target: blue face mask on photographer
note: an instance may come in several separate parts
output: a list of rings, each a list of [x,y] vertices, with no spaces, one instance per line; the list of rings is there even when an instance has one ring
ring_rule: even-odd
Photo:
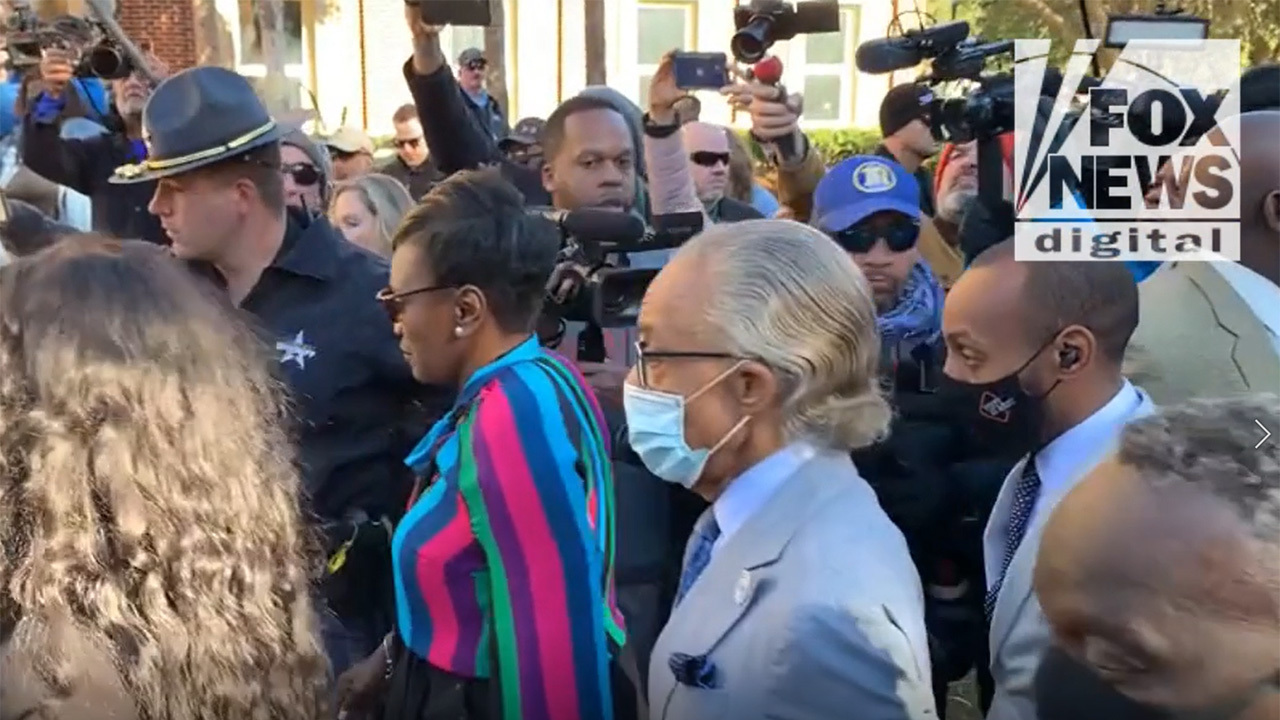
[[[718,450],[749,421],[750,417],[744,417],[711,448],[690,448],[685,436],[685,410],[688,404],[726,378],[741,365],[740,361],[716,377],[688,397],[637,386],[630,383],[625,383],[623,400],[630,444],[648,470],[665,481],[691,489],[701,476],[711,455]]]

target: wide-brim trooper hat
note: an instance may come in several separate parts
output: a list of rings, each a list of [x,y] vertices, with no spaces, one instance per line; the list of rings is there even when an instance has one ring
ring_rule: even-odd
[[[234,157],[281,139],[291,128],[282,126],[273,119],[247,80],[235,72],[215,66],[202,66],[181,71],[160,83],[145,106],[142,121],[144,140],[148,147],[148,158],[140,163],[120,166],[109,180],[115,184],[139,183],[178,174]]]

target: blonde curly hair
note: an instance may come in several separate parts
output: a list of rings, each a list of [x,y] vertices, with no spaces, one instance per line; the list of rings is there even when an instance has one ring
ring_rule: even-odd
[[[79,236],[0,269],[0,638],[69,620],[77,634],[108,653],[141,717],[156,720],[248,718],[313,720],[327,714],[327,668],[309,595],[308,554],[299,509],[299,486],[282,423],[281,395],[256,337],[211,290],[206,292],[181,264],[151,244]],[[71,688],[84,660],[57,656],[56,643],[30,647],[33,672],[51,688]]]

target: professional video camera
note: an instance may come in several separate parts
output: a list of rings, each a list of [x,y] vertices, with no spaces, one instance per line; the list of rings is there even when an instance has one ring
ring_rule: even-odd
[[[4,29],[9,58],[7,64],[10,70],[25,71],[38,65],[45,49],[58,49],[70,53],[77,61],[75,72],[78,77],[95,77],[107,80],[126,78],[139,69],[154,82],[141,55],[100,0],[89,0],[88,5],[92,14],[91,19],[65,15],[45,22],[28,3],[15,3]]]
[[[604,328],[634,326],[640,302],[650,282],[657,273],[657,268],[633,267],[627,254],[675,249],[702,230],[703,217],[700,212],[653,216],[653,227],[647,228],[641,219],[628,213],[589,208],[572,211],[534,209],[530,211],[555,223],[561,235],[561,250],[549,290],[550,300],[548,312],[561,320],[585,322]]]
[[[767,52],[776,42],[792,39],[797,35],[830,32],[838,32],[840,28],[840,11],[838,3],[827,0],[813,0],[794,4],[780,0],[751,0],[748,4],[735,6],[734,11],[735,33],[731,41],[731,52],[740,63],[753,64],[761,60]]]

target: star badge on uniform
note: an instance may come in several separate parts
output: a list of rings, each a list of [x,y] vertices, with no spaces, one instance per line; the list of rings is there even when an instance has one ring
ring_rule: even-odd
[[[292,339],[278,341],[275,346],[280,353],[279,361],[282,365],[291,362],[295,363],[299,369],[305,369],[305,364],[307,360],[316,356],[316,348],[306,343],[304,331],[300,330]]]

